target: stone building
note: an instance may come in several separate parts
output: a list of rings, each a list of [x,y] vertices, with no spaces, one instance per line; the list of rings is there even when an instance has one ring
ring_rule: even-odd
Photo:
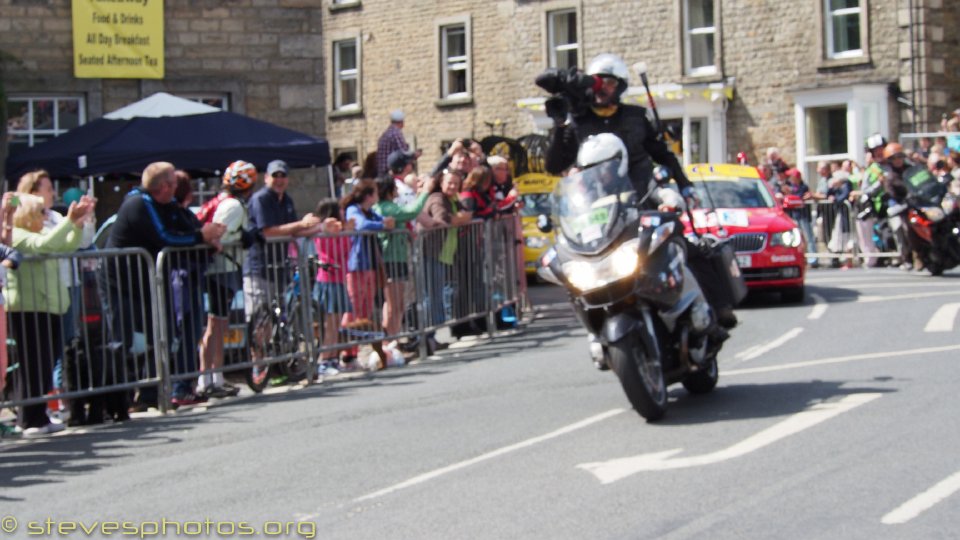
[[[681,130],[684,162],[729,161],[742,150],[756,163],[768,147],[777,145],[790,163],[799,162],[811,174],[818,158],[863,160],[863,140],[876,130],[895,138],[902,132],[938,131],[940,116],[960,105],[960,47],[956,31],[960,13],[940,0],[848,0],[774,1],[722,0],[614,1],[591,0],[410,2],[400,6],[385,0],[334,1],[323,18],[324,47],[328,55],[327,136],[333,148],[362,154],[374,150],[377,136],[387,126],[389,110],[400,107],[408,114],[404,131],[410,143],[423,149],[426,165],[432,164],[444,144],[459,136],[481,137],[502,132],[514,136],[550,129],[541,107],[545,95],[532,81],[546,67],[585,66],[594,55],[604,52],[618,53],[629,64],[644,62],[662,120]],[[646,104],[646,93],[635,75],[624,100]]]
[[[444,2],[369,0],[169,0],[163,3],[165,74],[159,79],[74,78],[71,3],[66,0],[0,0],[0,86],[6,93],[5,117],[19,117],[23,105],[45,104],[64,112],[40,126],[17,125],[7,119],[10,140],[0,151],[41,140],[158,91],[200,99],[235,111],[328,139],[333,150],[362,157],[372,151],[394,108],[406,111],[405,135],[413,147],[423,149],[420,167],[428,170],[440,156],[442,146],[457,137],[518,136],[550,127],[541,110],[545,93],[532,82],[545,67],[586,66],[592,56],[605,51],[621,55],[629,64],[644,61],[661,118],[681,131],[684,161],[727,161],[743,150],[756,162],[768,146],[779,146],[787,160],[807,167],[822,157],[863,159],[862,141],[874,130],[896,138],[900,133],[938,130],[941,115],[960,106],[960,46],[957,31],[960,13],[941,0],[637,0],[632,2],[601,0],[451,0]],[[315,201],[325,190],[325,175],[307,171],[296,184]],[[645,103],[646,95],[636,76],[624,100]]]

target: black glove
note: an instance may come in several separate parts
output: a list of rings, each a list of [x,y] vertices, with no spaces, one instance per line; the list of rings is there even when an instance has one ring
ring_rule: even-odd
[[[548,117],[554,120],[557,125],[562,124],[566,121],[566,118],[569,111],[569,105],[566,99],[559,96],[554,96],[547,99],[545,103],[545,110]]]

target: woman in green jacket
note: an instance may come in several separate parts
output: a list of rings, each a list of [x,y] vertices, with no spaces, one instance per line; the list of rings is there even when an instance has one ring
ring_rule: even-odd
[[[37,260],[25,260],[16,271],[9,273],[6,298],[12,337],[16,339],[21,363],[18,372],[18,399],[24,399],[45,396],[51,389],[53,363],[63,349],[62,336],[62,319],[69,306],[68,284],[61,279],[58,260],[50,258]],[[83,222],[93,210],[96,201],[85,196],[78,202],[71,203],[66,218],[53,228],[44,231],[44,200],[38,196],[21,194],[13,220],[13,247],[25,255],[52,255],[75,252],[81,243]],[[33,405],[23,406],[18,418],[24,437],[37,437],[62,430],[64,425],[52,423],[47,415],[45,402]]]
[[[394,336],[401,332],[403,310],[405,305],[403,296],[405,285],[409,275],[409,229],[408,224],[416,219],[423,209],[427,199],[436,182],[435,178],[427,179],[421,188],[417,199],[410,205],[402,207],[395,202],[398,190],[394,178],[384,178],[378,181],[379,201],[373,209],[385,218],[393,217],[396,223],[395,232],[381,234],[382,256],[386,278],[384,286],[383,325],[388,336]]]

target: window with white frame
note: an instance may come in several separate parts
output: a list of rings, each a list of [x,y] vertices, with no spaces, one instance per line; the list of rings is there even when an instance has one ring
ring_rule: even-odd
[[[339,110],[359,108],[359,42],[358,37],[334,42],[333,47],[334,77],[333,110]]]
[[[225,111],[229,111],[229,96],[225,94],[178,94],[179,97],[221,109]]]
[[[62,96],[46,97],[10,96],[7,100],[7,130],[9,143],[8,148],[11,156],[19,151],[53,138],[73,128],[85,123],[85,110],[83,98]]]
[[[815,171],[817,161],[835,161],[850,159],[862,164],[864,158],[863,141],[871,134],[877,132],[888,134],[890,126],[889,117],[889,95],[885,84],[867,84],[834,88],[824,88],[794,93],[796,126],[797,156],[798,167],[802,167],[806,178],[816,178]]]
[[[440,26],[441,68],[441,99],[467,98],[470,94],[469,88],[470,82],[470,49],[468,28],[465,23]]]
[[[861,0],[824,0],[824,13],[825,19],[824,23],[826,38],[826,53],[828,58],[839,59],[863,56],[863,48],[861,38],[861,20],[863,9]]]
[[[548,67],[564,69],[578,66],[579,45],[577,34],[577,18],[575,9],[548,12],[547,16],[548,53]]]
[[[714,0],[684,0],[684,70],[687,75],[705,75],[717,73],[715,45],[716,32],[714,6]]]

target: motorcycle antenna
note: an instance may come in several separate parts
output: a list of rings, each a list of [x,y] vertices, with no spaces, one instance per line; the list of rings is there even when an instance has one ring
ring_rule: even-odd
[[[658,139],[663,137],[663,132],[661,123],[655,101],[649,86],[647,75],[647,66],[645,62],[636,62],[633,66],[635,72],[637,73],[641,80],[645,90],[649,104],[654,116],[654,125]]]

